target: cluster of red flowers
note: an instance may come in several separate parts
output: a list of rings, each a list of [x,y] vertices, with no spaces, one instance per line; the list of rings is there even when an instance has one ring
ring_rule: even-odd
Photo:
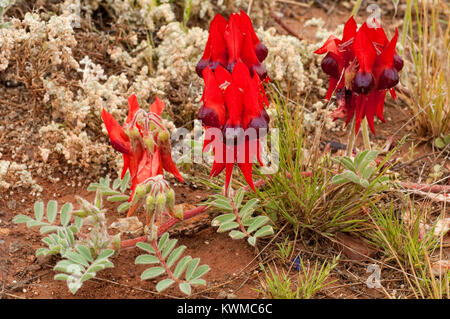
[[[396,52],[396,47],[398,36],[397,29],[393,38],[389,41],[383,29],[375,19],[372,27],[365,23],[358,29],[355,21],[352,16],[345,25],[342,39],[331,36],[320,49],[314,53],[321,54],[327,54],[321,64],[323,71],[330,76],[328,93],[325,99],[330,99],[335,90],[336,93],[338,108],[332,115],[334,119],[346,117],[346,124],[355,116],[355,134],[358,133],[362,119],[366,117],[371,130],[375,135],[374,120],[375,115],[384,122],[383,112],[385,96],[388,89],[395,100],[396,95],[394,87],[399,83],[399,72],[403,67],[403,61]]]
[[[158,175],[163,175],[163,170],[170,172],[179,180],[183,183],[183,179],[172,159],[169,134],[162,124],[162,120],[160,116],[164,108],[164,104],[157,96],[155,101],[150,107],[149,114],[140,108],[136,96],[132,95],[128,100],[129,110],[127,118],[122,128],[110,113],[103,109],[102,114],[102,118],[104,122],[110,138],[111,144],[115,149],[123,154],[123,167],[121,179],[129,169],[132,183],[131,188],[132,192],[129,201],[132,201],[136,189],[138,185],[146,183],[150,179]],[[138,118],[142,114],[142,123],[139,123]]]
[[[230,181],[235,162],[243,173],[248,184],[254,189],[252,174],[253,161],[256,156],[261,165],[259,139],[262,131],[267,130],[269,118],[265,110],[268,101],[261,81],[269,81],[266,70],[262,63],[268,53],[267,48],[261,43],[256,35],[249,16],[241,10],[240,14],[232,14],[228,21],[218,13],[210,24],[209,36],[202,59],[198,63],[196,69],[198,75],[204,79],[205,86],[202,99],[203,105],[199,111],[198,117],[207,130],[203,149],[214,148],[214,163],[210,176],[216,176],[226,169],[226,179],[225,188],[227,191]],[[208,130],[217,132],[221,134],[208,134]],[[247,132],[254,131],[253,135]]]

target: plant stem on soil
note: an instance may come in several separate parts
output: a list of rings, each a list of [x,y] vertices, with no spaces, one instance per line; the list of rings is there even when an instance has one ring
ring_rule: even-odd
[[[167,222],[160,226],[158,230],[158,238],[176,224],[184,220],[192,218],[198,215],[207,211],[208,207],[206,206],[200,206],[190,210],[183,213],[183,220],[176,218],[172,218]],[[149,240],[149,236],[143,236],[128,240],[125,240],[121,242],[120,248],[124,248],[133,247],[139,242],[144,242]]]

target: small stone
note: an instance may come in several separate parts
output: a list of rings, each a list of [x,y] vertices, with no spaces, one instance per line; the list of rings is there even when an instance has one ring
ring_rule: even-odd
[[[27,269],[27,270],[32,271],[37,271],[41,269],[42,267],[40,265],[36,264],[34,264],[30,265]]]
[[[6,242],[4,240],[0,240],[0,245],[2,245]]]
[[[10,232],[10,229],[6,228],[0,228],[0,237],[5,237],[9,236]]]
[[[205,241],[204,243],[205,245],[209,245],[209,241]]]
[[[5,212],[4,211],[0,211],[0,217],[1,217],[5,216]]]
[[[45,266],[43,265],[49,264],[50,260],[51,260],[52,256],[48,255],[49,256],[38,256],[37,259],[37,263],[41,266]]]
[[[227,295],[227,294],[226,292],[222,290],[219,294],[218,293],[217,299],[226,299]]]
[[[11,200],[7,202],[7,206],[9,209],[14,211],[17,207],[17,201],[15,200]]]
[[[226,299],[237,299],[237,295],[233,294],[234,293],[229,293],[228,295],[227,293]]]
[[[28,290],[24,288],[22,291],[24,293],[28,292],[26,291]]]
[[[20,241],[15,241],[11,242],[11,243],[9,247],[9,251],[10,253],[14,253],[18,251],[22,248],[22,245]]]

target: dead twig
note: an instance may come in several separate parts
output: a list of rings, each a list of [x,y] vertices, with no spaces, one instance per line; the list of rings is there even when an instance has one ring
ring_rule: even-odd
[[[284,29],[291,35],[299,39],[299,40],[303,40],[303,39],[299,34],[292,30],[292,28],[287,25],[282,21],[280,17],[277,16],[275,12],[271,9],[270,10],[270,14],[273,19]]]

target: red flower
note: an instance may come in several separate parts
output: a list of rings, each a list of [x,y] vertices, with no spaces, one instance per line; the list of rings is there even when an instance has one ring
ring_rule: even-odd
[[[231,72],[218,65],[214,73],[210,67],[205,68],[203,72],[205,87],[202,99],[203,105],[199,112],[198,116],[207,130],[203,149],[214,148],[214,164],[210,175],[214,177],[226,169],[226,178],[225,189],[228,189],[233,168],[236,163],[241,170],[248,184],[254,189],[252,174],[253,161],[256,156],[261,166],[259,134],[264,134],[268,127],[269,118],[263,105],[269,105],[261,82],[257,74],[251,77],[247,66],[242,62],[238,61]]]
[[[129,110],[127,118],[123,127],[119,125],[112,115],[103,109],[102,112],[102,118],[104,122],[110,138],[111,144],[115,149],[123,154],[123,167],[121,178],[123,178],[127,170],[129,170],[132,182],[131,188],[132,192],[129,201],[132,200],[136,187],[147,180],[148,178],[163,174],[163,170],[170,172],[179,180],[183,183],[183,179],[172,159],[171,154],[169,135],[167,131],[162,125],[162,121],[160,116],[164,108],[164,104],[157,96],[154,103],[150,107],[150,111],[148,114],[140,108],[136,96],[132,95],[128,100],[129,106]],[[138,122],[138,115],[143,114],[143,124]]]
[[[254,189],[252,174],[253,163],[255,156],[261,165],[260,154],[260,134],[265,134],[268,127],[269,118],[263,106],[269,104],[261,81],[269,81],[266,70],[262,63],[268,53],[267,48],[258,40],[249,16],[241,10],[240,14],[232,14],[228,21],[219,14],[211,21],[209,36],[203,56],[196,68],[197,73],[204,79],[205,87],[202,98],[203,105],[199,111],[198,117],[206,129],[204,149],[212,147],[214,154],[214,163],[210,176],[214,177],[226,170],[225,190],[228,190],[233,168],[237,164],[251,188]]]
[[[208,67],[214,71],[219,65],[226,69],[230,72],[232,72],[237,62],[242,62],[246,64],[249,69],[252,77],[254,73],[258,74],[261,80],[266,80],[267,76],[267,72],[262,63],[266,57],[268,52],[267,48],[260,42],[254,30],[249,16],[241,10],[240,14],[234,13],[230,17],[228,21],[218,13],[211,22],[209,32],[209,36],[203,56],[196,66],[196,70],[199,76],[203,77],[203,70]]]
[[[355,21],[352,16],[345,25],[342,41],[332,35],[315,54],[327,54],[321,64],[323,71],[330,76],[330,81],[326,99],[330,99],[334,91],[336,92],[338,108],[332,115],[335,119],[346,117],[346,124],[355,116],[356,124],[355,134],[358,133],[362,119],[366,116],[370,129],[375,134],[374,124],[373,120],[375,115],[384,122],[383,113],[385,95],[388,89],[395,100],[395,88],[399,81],[398,73],[403,67],[403,60],[396,54],[395,49],[398,37],[397,29],[393,38],[389,41],[382,27],[374,20],[375,27],[371,27],[366,22],[358,29]]]

